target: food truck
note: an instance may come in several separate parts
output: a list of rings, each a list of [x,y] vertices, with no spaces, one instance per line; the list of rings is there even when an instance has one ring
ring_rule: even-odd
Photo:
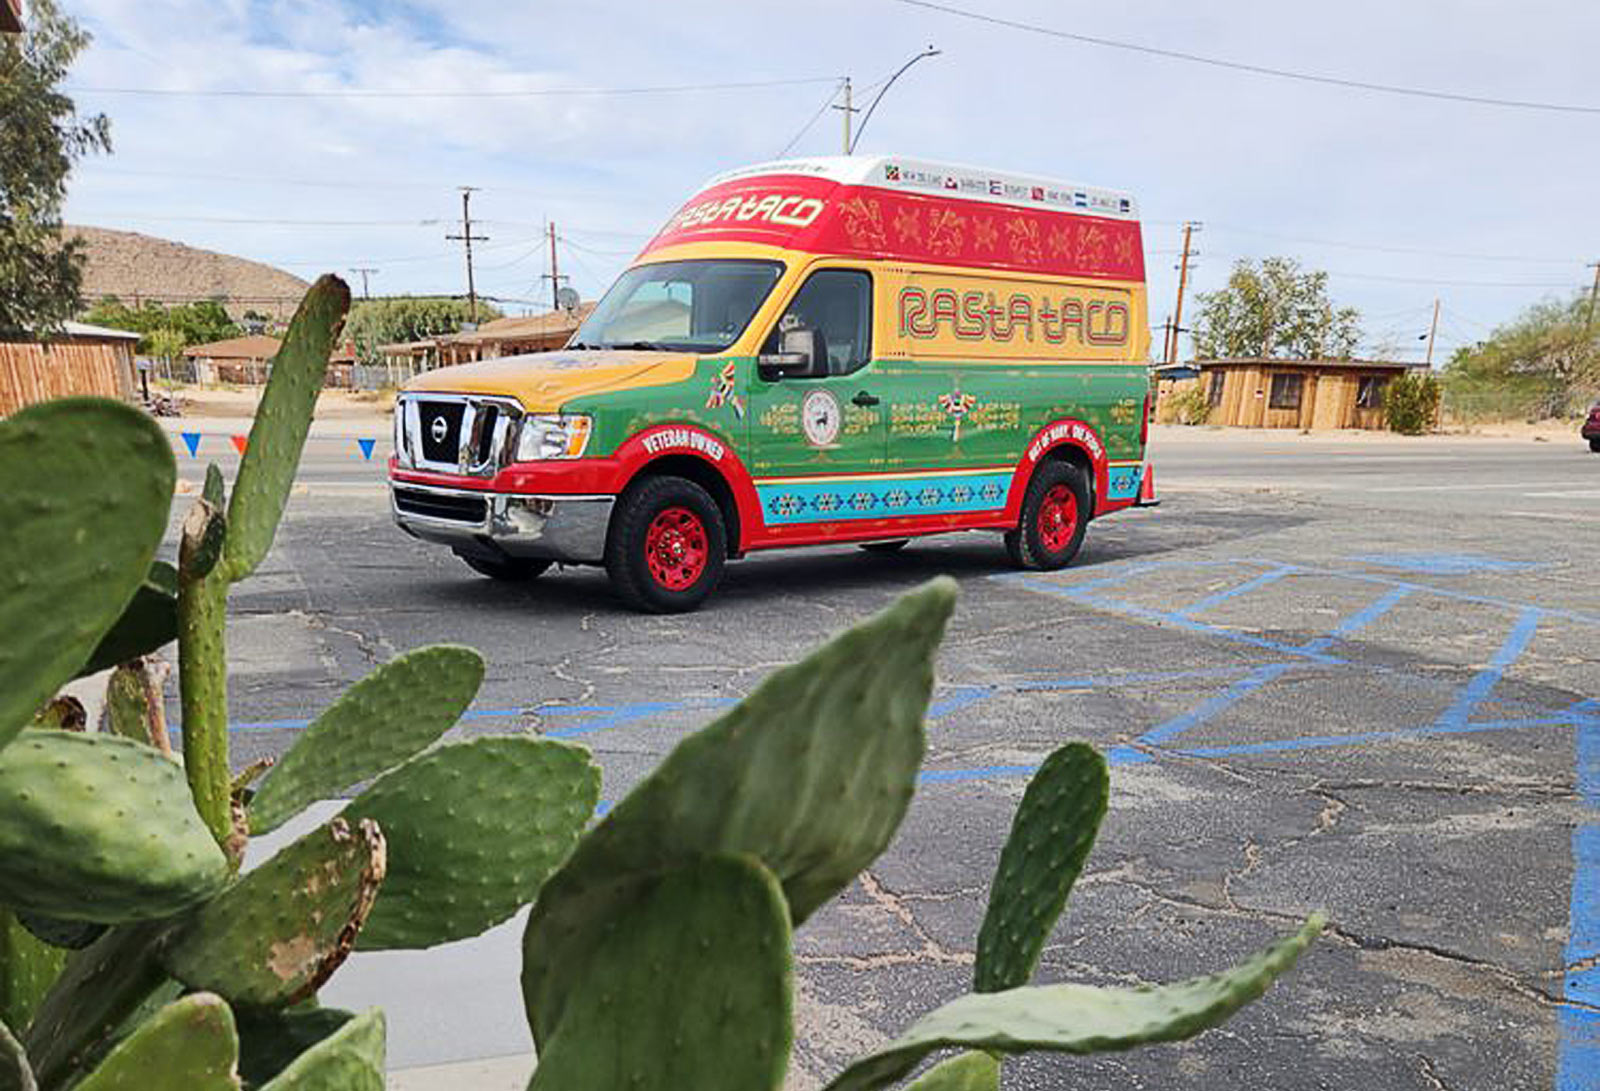
[[[554,563],[604,565],[617,592],[635,608],[667,613],[697,608],[716,586],[727,562],[764,549],[846,543],[885,553],[927,534],[996,531],[1015,566],[1051,570],[1071,562],[1092,519],[1154,497],[1146,463],[1148,323],[1141,230],[1133,198],[1108,189],[884,155],[767,162],[716,176],[665,223],[560,350],[427,371],[409,382],[398,400],[389,477],[394,520],[412,536],[449,547],[472,569],[496,579],[531,579]]]

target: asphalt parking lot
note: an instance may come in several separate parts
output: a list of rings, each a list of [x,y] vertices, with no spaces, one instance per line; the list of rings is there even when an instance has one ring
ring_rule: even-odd
[[[1600,588],[1590,562],[1600,549],[1600,461],[1577,441],[1281,437],[1159,430],[1153,452],[1164,505],[1095,523],[1078,564],[1058,574],[1010,572],[997,539],[973,535],[928,541],[890,558],[839,548],[761,555],[731,566],[723,589],[700,614],[659,619],[624,612],[596,570],[557,571],[525,587],[496,584],[393,528],[379,483],[386,438],[367,462],[352,437],[377,430],[314,435],[288,517],[261,575],[235,589],[229,630],[236,760],[282,752],[302,724],[375,664],[417,645],[458,641],[484,652],[488,678],[462,733],[540,731],[585,743],[605,768],[604,798],[617,799],[682,736],[750,689],[762,675],[935,573],[954,574],[964,593],[941,658],[923,786],[896,843],[861,882],[799,933],[799,1028],[790,1086],[806,1089],[966,986],[988,879],[1029,771],[1062,740],[1087,738],[1113,761],[1113,804],[1098,845],[1040,969],[1039,981],[1156,982],[1220,969],[1319,908],[1334,924],[1293,975],[1225,1027],[1188,1044],[1088,1059],[1032,1059],[1007,1066],[1008,1088],[1087,1087],[1499,1089],[1600,1087],[1600,785]],[[324,995],[329,1003],[386,1005],[397,1086],[522,1087],[530,1066],[517,989],[517,927],[425,955],[359,955]],[[198,481],[206,456],[234,465],[224,437],[207,435],[196,460],[175,437],[182,477]]]

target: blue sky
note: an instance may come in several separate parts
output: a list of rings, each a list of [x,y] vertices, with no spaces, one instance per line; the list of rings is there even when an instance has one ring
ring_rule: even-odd
[[[479,186],[473,209],[490,241],[479,250],[479,290],[511,299],[545,299],[543,224],[558,223],[561,265],[585,298],[596,297],[647,235],[709,174],[777,154],[819,110],[844,74],[866,89],[930,42],[945,52],[914,67],[885,99],[858,150],[953,160],[1131,190],[1142,202],[1154,322],[1171,310],[1180,222],[1203,221],[1193,287],[1217,288],[1234,259],[1284,253],[1330,272],[1336,300],[1362,309],[1368,349],[1420,353],[1434,296],[1444,299],[1439,357],[1544,297],[1582,289],[1600,252],[1600,113],[1515,110],[1310,85],[1054,39],[884,0],[614,2],[509,4],[496,0],[57,0],[97,37],[72,75],[80,106],[111,114],[116,154],[80,165],[67,208],[68,221],[145,232],[280,265],[303,276],[372,265],[374,292],[464,292],[461,252],[442,237],[458,225],[460,184]],[[1574,0],[1355,0],[1320,6],[1249,0],[1112,5],[1022,0],[949,0],[956,6],[1079,33],[1314,73],[1488,96],[1600,107],[1591,54],[1600,33],[1600,5]],[[812,81],[734,90],[617,95],[442,97],[419,95],[775,81]],[[116,94],[111,89],[383,92],[331,98]],[[835,153],[840,115],[827,110],[794,146],[795,154]]]

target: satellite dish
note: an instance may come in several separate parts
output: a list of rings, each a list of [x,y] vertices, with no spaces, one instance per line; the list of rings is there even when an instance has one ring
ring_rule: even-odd
[[[559,308],[571,312],[578,308],[580,301],[579,293],[570,286],[561,286],[556,293],[556,303]]]

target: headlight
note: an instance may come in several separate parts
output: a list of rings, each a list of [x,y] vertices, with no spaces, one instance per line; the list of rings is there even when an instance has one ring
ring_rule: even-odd
[[[579,458],[585,450],[592,429],[592,418],[581,415],[527,415],[522,422],[517,446],[516,461]]]

